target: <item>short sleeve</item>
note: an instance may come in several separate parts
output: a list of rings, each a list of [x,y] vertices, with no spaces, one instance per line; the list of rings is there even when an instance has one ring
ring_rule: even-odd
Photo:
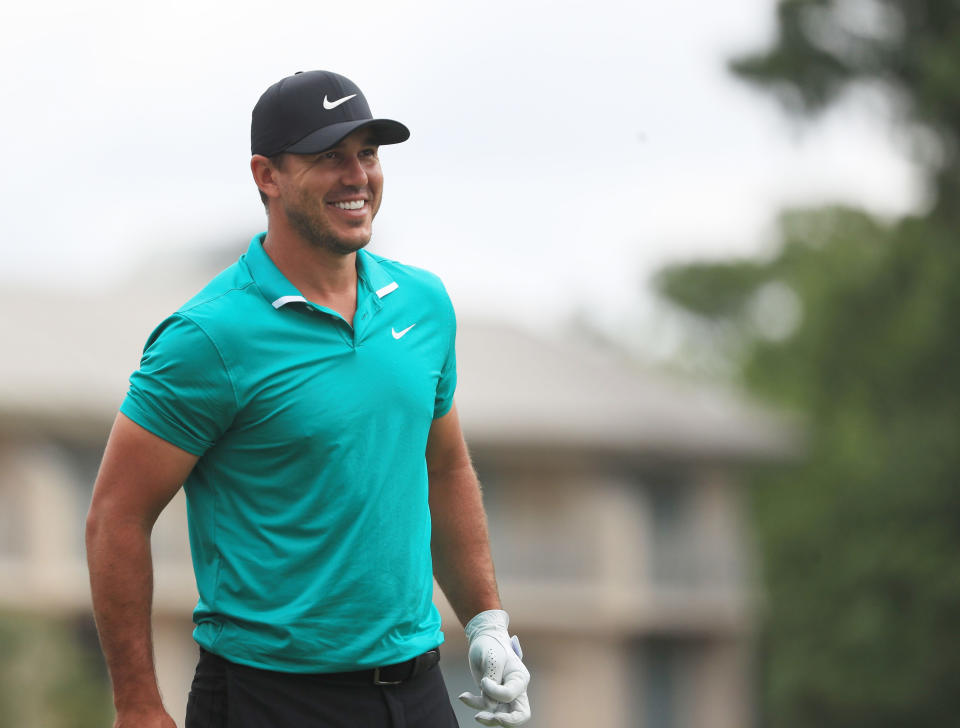
[[[149,337],[141,359],[140,368],[131,375],[128,393],[120,408],[123,414],[152,433],[192,454],[200,456],[215,443],[231,424],[238,409],[235,390],[225,363],[215,344],[199,326],[185,317],[175,314],[162,323]]]
[[[449,412],[452,407],[457,380],[456,353],[456,320],[452,305],[447,298],[447,304],[449,308],[449,344],[445,360],[442,366],[436,392],[434,411],[434,419],[441,417]]]

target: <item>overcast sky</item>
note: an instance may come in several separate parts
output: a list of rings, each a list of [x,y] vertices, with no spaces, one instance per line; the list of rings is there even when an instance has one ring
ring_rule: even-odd
[[[578,311],[606,328],[625,325],[649,307],[643,288],[645,277],[670,260],[754,253],[763,247],[777,208],[840,199],[894,215],[920,203],[911,167],[870,110],[847,108],[800,135],[769,98],[730,78],[724,63],[734,53],[760,48],[772,37],[773,0],[641,0],[440,2],[189,2],[140,3],[91,1],[5,4],[0,14],[6,174],[0,180],[5,233],[2,278],[42,285],[103,285],[160,255],[187,256],[199,246],[234,244],[239,254],[265,221],[249,172],[249,114],[264,88],[292,71],[324,68],[348,75],[362,87],[376,115],[399,119],[413,131],[409,142],[381,151],[387,184],[371,250],[433,270],[443,276],[461,314],[512,317],[529,327],[555,327]]]

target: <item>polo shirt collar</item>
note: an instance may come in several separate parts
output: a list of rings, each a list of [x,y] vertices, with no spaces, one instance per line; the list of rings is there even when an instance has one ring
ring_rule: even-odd
[[[357,267],[360,280],[368,289],[376,295],[377,299],[382,299],[397,289],[398,285],[393,278],[380,264],[376,257],[362,249],[357,252]]]
[[[291,302],[308,302],[302,294],[283,274],[276,266],[263,248],[263,242],[266,236],[265,232],[253,237],[245,257],[246,263],[255,282],[266,299],[277,309]],[[357,252],[357,268],[360,285],[376,296],[377,302],[397,289],[398,285],[373,255],[362,249]]]
[[[246,263],[255,282],[263,295],[275,308],[279,308],[287,303],[294,301],[306,301],[301,293],[280,271],[263,248],[263,242],[266,236],[265,232],[253,237],[245,257]]]

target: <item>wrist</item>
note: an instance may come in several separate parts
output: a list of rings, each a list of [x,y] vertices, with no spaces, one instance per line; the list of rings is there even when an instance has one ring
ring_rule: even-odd
[[[509,626],[509,615],[505,610],[499,609],[492,609],[483,611],[474,616],[465,626],[465,632],[469,640],[473,640],[477,636],[482,633],[494,631],[506,633]]]
[[[117,713],[150,713],[165,710],[158,687],[155,685],[138,690],[125,690],[121,692],[115,692],[114,699],[114,705]]]

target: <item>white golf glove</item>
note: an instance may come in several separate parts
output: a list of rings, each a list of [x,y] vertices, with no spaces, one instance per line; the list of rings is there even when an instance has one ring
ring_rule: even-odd
[[[522,652],[517,636],[508,636],[509,615],[504,610],[488,610],[478,614],[467,623],[465,630],[469,642],[468,660],[472,675],[480,687],[481,695],[465,692],[458,697],[467,706],[480,711],[474,716],[477,721],[486,726],[518,726],[529,721],[531,714],[527,692],[530,675],[521,660]]]

